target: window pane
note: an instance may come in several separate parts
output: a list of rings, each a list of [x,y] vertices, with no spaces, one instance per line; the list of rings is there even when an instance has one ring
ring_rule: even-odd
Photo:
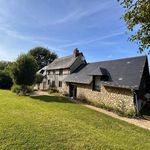
[[[94,79],[93,83],[94,85],[93,90],[100,91],[100,77],[98,76],[96,76],[92,79]]]
[[[62,81],[59,81],[59,87],[62,87]]]

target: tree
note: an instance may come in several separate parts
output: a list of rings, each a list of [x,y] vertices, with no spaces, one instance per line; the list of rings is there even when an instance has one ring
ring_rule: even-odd
[[[2,71],[0,69],[0,89],[10,89],[13,84],[12,80],[8,72]]]
[[[52,52],[49,50],[45,48],[41,47],[36,47],[32,49],[29,51],[29,55],[30,53],[34,58],[36,61],[38,65],[38,70],[42,68],[50,63],[55,59],[58,57],[56,53]]]
[[[27,94],[26,93],[27,86],[31,86],[34,82],[35,81],[35,77],[37,70],[37,64],[35,60],[31,55],[27,55],[23,54],[24,55],[20,55],[17,60],[13,65],[11,69],[11,75],[14,82],[16,84],[21,86],[23,91],[22,90],[23,94]]]
[[[123,18],[127,25],[127,28],[131,31],[133,31],[133,33],[129,38],[130,41],[136,41],[139,46],[139,52],[143,52],[145,49],[149,54],[150,52],[150,17],[150,0],[118,0],[123,7],[125,8],[125,12],[123,16]]]
[[[38,87],[38,91],[39,89],[40,83],[42,82],[44,77],[43,76],[42,74],[36,74],[35,83],[36,83]]]
[[[10,64],[11,66],[11,62],[7,61],[0,61],[0,70],[5,70]]]

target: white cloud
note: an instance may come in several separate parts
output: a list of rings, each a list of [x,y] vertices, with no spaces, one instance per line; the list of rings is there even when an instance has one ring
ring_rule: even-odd
[[[103,3],[105,2],[101,3],[99,3],[96,5],[91,6],[91,5],[86,8],[82,7],[81,8],[77,8],[75,11],[67,13],[69,14],[65,16],[53,22],[51,22],[51,24],[55,24],[68,23],[69,22],[78,20],[83,18],[86,17],[93,15],[94,13],[98,13],[98,12],[102,11],[107,8],[107,9],[111,6],[111,2],[110,1],[108,2]]]
[[[117,42],[115,42],[107,40],[106,39],[117,36],[121,35],[125,33],[124,31],[119,31],[121,32],[116,32],[106,35],[93,39],[82,40],[75,42],[70,43],[63,45],[59,46],[62,48],[64,48],[74,46],[83,45],[87,45],[98,41],[99,42],[102,44],[107,44],[105,45],[112,44],[117,44]],[[106,41],[103,41],[104,40]]]
[[[68,40],[58,39],[45,36],[29,36],[25,35],[22,33],[20,33],[9,28],[0,26],[0,31],[5,33],[6,35],[7,33],[7,36],[15,38],[20,40],[29,41],[36,43],[38,43],[38,44],[42,42],[43,40],[43,42],[45,41],[58,42],[62,43],[63,42],[69,42]]]

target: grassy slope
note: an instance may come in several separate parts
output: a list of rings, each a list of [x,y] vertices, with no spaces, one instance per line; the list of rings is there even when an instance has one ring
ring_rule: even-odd
[[[115,119],[84,107],[78,104],[71,103],[67,99],[63,98],[56,97],[42,96],[33,98],[27,97],[17,96],[13,94],[9,91],[0,90],[0,149],[38,149],[91,149],[112,149],[116,150],[125,149],[125,150],[134,149],[138,150],[139,149],[146,150],[150,148],[150,132],[141,128],[129,124]]]

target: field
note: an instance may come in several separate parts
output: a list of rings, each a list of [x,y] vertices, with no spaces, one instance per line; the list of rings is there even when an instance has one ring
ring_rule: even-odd
[[[48,150],[52,149],[61,150],[66,149],[71,150],[80,150],[89,149],[96,150],[100,149],[117,150],[128,150],[132,149],[141,150],[146,150],[150,149],[150,131],[143,129],[119,120],[115,119],[103,114],[87,108],[79,104],[74,103],[63,97],[51,96],[40,96],[32,97],[18,96],[14,94],[9,91],[4,90],[0,90],[0,150],[15,149],[21,150],[23,149],[30,150],[39,149]]]

